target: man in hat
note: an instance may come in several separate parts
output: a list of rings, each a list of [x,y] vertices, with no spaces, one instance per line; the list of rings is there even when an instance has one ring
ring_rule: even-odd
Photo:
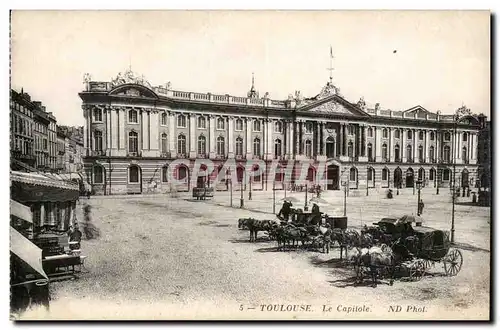
[[[69,228],[68,234],[69,238],[69,242],[71,243],[69,246],[71,250],[76,250],[80,249],[80,244],[82,235],[81,231],[79,231],[78,225],[76,222],[74,226],[75,227],[71,226]]]

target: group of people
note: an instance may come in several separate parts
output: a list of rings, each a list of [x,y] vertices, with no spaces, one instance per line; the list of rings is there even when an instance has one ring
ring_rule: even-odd
[[[292,208],[293,204],[289,201],[285,200],[277,216],[284,221],[288,221],[292,212]],[[312,221],[310,222],[320,223],[321,221],[321,213],[319,207],[316,203],[313,203],[311,210],[312,217]]]

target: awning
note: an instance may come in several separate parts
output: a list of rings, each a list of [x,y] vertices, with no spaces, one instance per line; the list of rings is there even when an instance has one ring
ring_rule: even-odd
[[[11,196],[14,196],[16,201],[23,202],[58,202],[73,201],[79,198],[79,186],[76,184],[48,177],[47,175],[40,174],[11,171]]]
[[[33,222],[31,209],[28,207],[11,199],[10,202],[10,213],[11,215],[23,220],[31,223]]]
[[[22,260],[31,267],[35,271],[46,279],[49,279],[43,269],[42,262],[42,250],[21,234],[16,230],[10,226],[10,251]]]

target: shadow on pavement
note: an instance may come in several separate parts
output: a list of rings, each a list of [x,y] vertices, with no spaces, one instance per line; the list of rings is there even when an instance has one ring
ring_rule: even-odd
[[[347,267],[346,261],[345,259],[341,260],[340,258],[334,258],[327,260],[323,260],[321,259],[317,256],[312,256],[310,259],[311,264],[317,267],[330,268],[339,268],[346,269]]]
[[[465,206],[482,207],[490,207],[486,205],[482,205],[478,203],[466,202],[456,202],[455,205]]]
[[[476,252],[485,252],[489,253],[491,251],[488,249],[480,248],[467,243],[453,243],[452,246],[457,248],[469,251]]]

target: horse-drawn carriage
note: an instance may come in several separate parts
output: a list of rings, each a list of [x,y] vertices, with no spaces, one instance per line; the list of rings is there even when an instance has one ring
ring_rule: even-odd
[[[451,247],[448,232],[420,225],[413,227],[407,218],[384,218],[373,227],[365,228],[359,236],[364,237],[369,236],[372,242],[371,246],[365,250],[365,254],[369,256],[372,249],[378,254],[375,259],[381,259],[375,262],[368,257],[363,260],[359,257],[356,269],[358,280],[363,276],[362,267],[368,268],[375,282],[377,273],[383,272],[391,276],[391,284],[395,274],[405,274],[412,281],[419,281],[427,271],[437,263],[443,263],[444,271],[447,276],[455,276],[460,272],[463,262],[463,257],[461,251]],[[382,246],[381,251],[377,250]]]

